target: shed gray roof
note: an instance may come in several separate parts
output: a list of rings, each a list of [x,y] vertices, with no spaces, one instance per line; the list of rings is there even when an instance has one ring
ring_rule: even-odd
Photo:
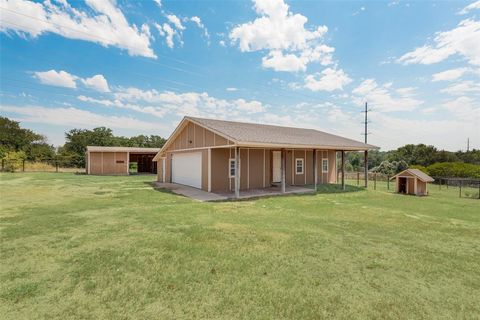
[[[415,176],[419,179],[424,182],[431,182],[435,181],[434,179],[422,171],[418,169],[407,169],[397,174],[390,179],[393,179],[398,176],[400,176],[404,173],[409,173]]]
[[[312,129],[290,127],[271,125],[230,121],[209,119],[193,117],[185,117],[185,119],[196,123],[222,135],[236,143],[242,145],[247,145],[251,144],[260,145],[265,145],[300,146],[316,148],[324,148],[352,150],[365,150],[378,148],[375,146],[339,136]]]
[[[121,152],[142,153],[156,153],[160,151],[160,148],[152,148],[130,147],[125,147],[105,146],[87,146],[87,152]]]

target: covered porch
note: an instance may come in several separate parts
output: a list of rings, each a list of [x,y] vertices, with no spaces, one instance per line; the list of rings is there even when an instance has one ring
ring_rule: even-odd
[[[331,183],[340,183],[337,180],[337,154],[340,154],[340,163],[339,167],[341,175],[340,185],[345,191],[345,153],[352,150],[298,149],[283,148],[275,149],[263,149],[264,153],[262,166],[260,161],[251,164],[249,150],[254,148],[242,147],[232,147],[230,151],[229,172],[231,180],[230,185],[230,192],[218,192],[219,194],[230,195],[231,198],[241,199],[245,197],[254,197],[256,193],[263,194],[284,194],[300,192],[316,192],[318,184]],[[261,173],[263,169],[263,188],[251,188],[249,183],[251,166],[255,172]],[[368,172],[368,150],[364,150],[364,154],[365,172]],[[269,154],[267,164],[265,161],[265,151]],[[365,187],[368,187],[368,178],[365,179]],[[246,160],[244,153],[245,148],[247,152]],[[267,175],[265,174],[265,170],[269,171]],[[265,176],[267,176],[267,181],[265,184]],[[243,164],[247,159],[247,165]],[[247,179],[247,183],[245,187],[245,179]],[[245,178],[245,169],[247,172]]]

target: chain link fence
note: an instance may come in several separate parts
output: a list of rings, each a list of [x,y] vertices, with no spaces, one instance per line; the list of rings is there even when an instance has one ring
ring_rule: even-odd
[[[437,190],[444,191],[446,189],[451,192],[444,193],[446,195],[454,197],[476,199],[480,199],[480,179],[468,178],[446,177],[433,177],[435,180],[429,188],[429,193],[434,192]],[[389,181],[393,175],[387,175],[379,173],[368,173],[368,188],[370,189],[384,191],[395,192],[395,181]],[[365,185],[365,174],[362,172],[345,172],[345,178],[346,182],[351,185],[362,187]],[[338,172],[337,181],[341,181],[341,172]]]

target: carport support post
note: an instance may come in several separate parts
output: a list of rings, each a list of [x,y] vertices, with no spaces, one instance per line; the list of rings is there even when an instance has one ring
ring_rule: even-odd
[[[313,151],[313,156],[314,168],[313,173],[314,171],[314,190],[317,191],[317,179],[318,175],[317,160],[317,151],[315,148]]]
[[[341,152],[341,167],[342,181],[341,179],[342,186],[342,190],[345,190],[345,152],[343,149]]]
[[[368,150],[365,150],[364,155],[364,168],[365,184],[365,188],[368,188]]]
[[[285,149],[281,149],[281,192],[284,193],[286,192],[286,151]]]
[[[239,164],[240,156],[239,147],[235,147],[235,198],[239,198],[240,196],[240,179]]]

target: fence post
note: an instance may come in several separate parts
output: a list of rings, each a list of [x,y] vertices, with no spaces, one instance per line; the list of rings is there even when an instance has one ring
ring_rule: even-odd
[[[446,182],[446,188],[448,189],[449,184],[449,180],[447,177]]]
[[[463,180],[460,180],[459,189],[459,196],[461,199],[461,193],[462,195],[461,191],[462,189]]]
[[[357,186],[359,186],[359,178],[360,174],[361,173],[357,172]]]
[[[374,174],[374,190],[376,190],[377,175],[376,171]]]
[[[56,169],[57,174],[58,172],[58,160],[55,161]]]
[[[441,190],[442,179],[440,177],[439,182],[439,190]]]
[[[25,172],[25,159],[23,159],[22,162],[22,172]]]
[[[1,164],[1,168],[3,172],[4,168],[5,159],[2,159]]]
[[[387,175],[387,190],[389,190],[389,184],[390,178],[389,180],[389,175]]]

